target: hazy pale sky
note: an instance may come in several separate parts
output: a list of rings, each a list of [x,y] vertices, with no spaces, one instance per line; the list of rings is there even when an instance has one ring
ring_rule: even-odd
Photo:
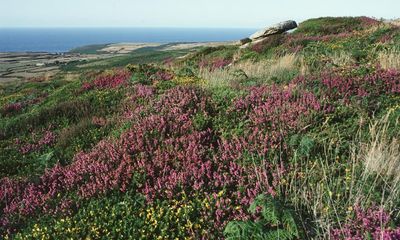
[[[0,0],[0,27],[230,27],[234,28],[251,27],[262,27],[268,24],[291,19],[299,21],[314,17],[327,16],[373,16],[379,18],[400,18],[400,0],[247,0],[243,1],[233,0]]]

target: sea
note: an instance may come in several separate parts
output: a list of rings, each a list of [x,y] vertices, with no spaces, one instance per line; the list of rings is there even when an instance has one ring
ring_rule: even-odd
[[[257,29],[235,29],[231,28],[227,29],[215,28],[129,28],[0,28],[0,52],[41,52],[60,53],[67,52],[75,48],[88,45],[119,43],[126,42],[149,43],[197,42],[233,41],[247,37]]]

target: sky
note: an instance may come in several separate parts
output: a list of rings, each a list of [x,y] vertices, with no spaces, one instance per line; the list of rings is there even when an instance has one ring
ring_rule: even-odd
[[[0,0],[0,27],[140,27],[172,27],[195,28],[199,27],[212,28],[252,28],[263,27],[269,24],[291,19],[300,22],[306,19],[324,16],[370,16],[380,18],[400,18],[400,0],[247,0],[243,1],[235,0]]]

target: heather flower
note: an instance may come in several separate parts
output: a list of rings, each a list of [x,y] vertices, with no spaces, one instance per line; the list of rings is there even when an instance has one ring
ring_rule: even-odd
[[[211,68],[211,71],[214,71],[212,70],[223,68],[227,66],[232,63],[232,61],[227,59],[218,58],[218,59],[213,60]]]
[[[52,146],[56,141],[57,135],[53,132],[49,130],[46,130],[43,134],[43,136],[37,141],[32,142],[34,143],[22,143],[20,139],[16,139],[16,144],[17,142],[20,147],[19,146],[19,151],[23,154],[28,154],[28,153],[42,150],[45,146]],[[34,138],[36,134],[32,133],[32,138]]]
[[[275,166],[267,162],[259,166],[240,165],[240,160],[250,152],[261,155],[274,148],[280,143],[280,137],[287,131],[295,130],[302,126],[299,116],[307,116],[320,107],[319,103],[312,94],[305,91],[296,96],[296,87],[282,88],[278,87],[268,88],[252,88],[248,95],[232,103],[239,108],[231,110],[246,113],[249,124],[244,136],[231,139],[219,139],[211,129],[197,130],[192,119],[199,114],[206,116],[212,113],[209,97],[201,89],[192,87],[178,87],[168,90],[157,98],[154,97],[154,88],[136,84],[133,94],[134,100],[146,98],[150,107],[133,105],[131,109],[126,109],[133,125],[114,142],[102,141],[87,153],[81,152],[75,155],[73,163],[66,166],[57,165],[45,171],[38,181],[33,182],[1,179],[1,187],[6,189],[7,194],[0,195],[0,205],[3,206],[1,220],[7,230],[13,216],[34,216],[39,213],[57,214],[69,213],[75,204],[66,195],[72,192],[85,199],[104,194],[112,190],[127,191],[132,181],[133,175],[143,176],[143,180],[136,187],[136,191],[144,195],[150,205],[156,200],[171,200],[188,196],[201,196],[206,199],[207,205],[198,210],[199,217],[212,222],[216,232],[221,232],[228,222],[234,220],[246,220],[254,217],[245,210],[259,193],[275,195],[281,176],[286,172],[284,165]],[[53,138],[51,132],[46,132],[38,143],[51,144]],[[288,122],[287,127],[283,128],[279,122]]]
[[[171,67],[173,65],[174,59],[175,58],[170,57],[168,58],[166,58],[163,62],[163,64],[167,67]]]
[[[245,111],[245,115],[250,122],[247,136],[244,141],[251,144],[245,147],[249,151],[256,151],[258,154],[265,155],[271,148],[274,149],[280,146],[283,139],[289,132],[301,128],[304,123],[302,121],[304,118],[312,113],[321,109],[321,105],[318,99],[312,93],[299,89],[294,85],[290,85],[286,87],[273,86],[269,87],[257,87],[251,88],[249,93],[246,97],[238,99],[234,103],[236,111]]]
[[[127,84],[127,81],[130,77],[130,72],[126,70],[116,70],[114,71],[109,73],[105,73],[101,74],[98,76],[92,81],[83,83],[82,88],[82,90],[86,90],[84,91],[90,90],[94,88],[99,89],[105,89],[116,88],[122,85]]]
[[[210,64],[208,60],[204,59],[200,60],[200,62],[198,63],[198,67],[201,69],[206,68],[208,68]]]
[[[23,109],[24,105],[24,104],[20,102],[15,102],[17,103],[12,103],[8,104],[3,107],[3,112],[7,114],[8,113],[12,113],[17,112]]]
[[[381,22],[379,20],[369,17],[363,16],[358,18],[361,22],[364,27],[369,27],[379,25]]]
[[[360,98],[377,96],[385,94],[395,94],[400,92],[400,72],[393,69],[386,70],[378,67],[375,69],[371,68],[369,73],[362,75],[357,74],[361,67],[354,66],[352,69],[337,69],[330,72],[324,72],[313,76],[299,77],[291,81],[295,84],[299,84],[307,88],[315,89],[317,85],[320,87],[319,91],[323,97],[330,101],[343,100],[343,102],[347,103],[354,97]]]
[[[354,37],[357,33],[355,32],[343,32],[335,34],[334,34],[310,36],[303,34],[298,33],[296,34],[289,34],[285,36],[285,41],[282,45],[291,52],[294,53],[300,52],[309,42],[322,42],[326,43],[331,42],[337,40],[345,39]]]
[[[174,78],[174,74],[170,72],[164,70],[160,70],[153,76],[156,81],[168,81],[173,79]]]
[[[389,35],[384,35],[380,38],[379,38],[378,42],[380,43],[384,43],[382,44],[389,42],[393,40],[393,36]]]
[[[374,207],[364,210],[357,206],[355,208],[355,216],[350,221],[340,228],[334,229],[331,232],[331,238],[334,239],[360,239],[360,240],[368,238],[370,235],[374,239],[378,240],[382,239],[387,240],[395,240],[400,239],[400,227],[395,228],[391,228],[389,224],[390,222],[390,215],[385,212],[382,208]]]
[[[94,86],[93,86],[91,82],[84,82],[82,85],[82,90],[87,91],[93,89]]]
[[[105,126],[107,123],[107,119],[100,117],[93,117],[92,120],[92,124],[93,124],[97,126]]]
[[[362,97],[369,96],[376,96],[382,94],[391,94],[400,92],[400,73],[395,70],[390,70],[378,69],[371,73],[364,76],[345,76],[337,74],[328,74],[326,73],[322,75],[322,81],[323,85],[327,88],[327,94],[332,97],[345,99],[354,96],[358,96]]]
[[[214,70],[223,68],[231,64],[232,62],[232,60],[221,58],[217,58],[210,61],[205,59],[202,59],[198,64],[200,69],[207,69],[210,71],[214,71]]]

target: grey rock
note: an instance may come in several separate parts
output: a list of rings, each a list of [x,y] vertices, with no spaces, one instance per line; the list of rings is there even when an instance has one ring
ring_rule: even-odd
[[[271,35],[283,33],[290,30],[297,28],[297,26],[298,26],[296,22],[292,20],[287,21],[283,22],[277,24],[270,27],[265,28],[257,32],[250,36],[251,41],[252,40],[256,40],[262,38],[264,38]]]

